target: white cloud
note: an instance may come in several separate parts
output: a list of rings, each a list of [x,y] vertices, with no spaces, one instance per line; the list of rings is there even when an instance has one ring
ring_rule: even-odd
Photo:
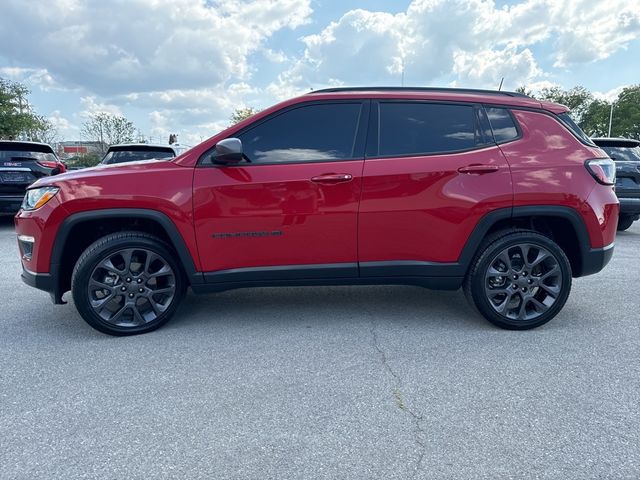
[[[96,96],[84,96],[86,97],[81,97],[80,102],[83,110],[80,114],[80,117],[87,118],[91,115],[101,113],[106,113],[120,116],[122,115],[122,111],[119,106],[111,104],[106,103],[102,103],[96,100]]]
[[[18,60],[25,66],[35,65],[46,70],[57,81],[70,85],[80,85],[98,94],[128,93],[181,88],[201,88],[224,83],[233,78],[247,79],[251,76],[247,57],[260,49],[267,38],[280,29],[297,27],[308,21],[311,11],[309,0],[223,0],[206,2],[199,0],[136,0],[122,3],[36,0],[25,2],[18,0],[4,0],[0,20],[0,55]],[[25,38],[25,32],[31,32],[27,41],[15,41]]]
[[[46,91],[75,90],[80,98],[80,114],[64,111],[55,118],[63,132],[69,117],[79,125],[89,113],[101,111],[130,116],[148,132],[164,142],[168,133],[179,133],[181,141],[194,143],[226,126],[233,109],[247,106],[264,108],[277,99],[284,99],[326,86],[349,85],[400,85],[403,69],[407,85],[447,85],[495,88],[504,75],[506,90],[525,84],[534,90],[552,85],[552,72],[579,64],[595,62],[626,48],[640,36],[640,0],[520,0],[513,5],[499,6],[492,0],[412,0],[405,11],[393,13],[354,9],[325,25],[312,25],[311,0],[130,0],[125,2],[73,0],[3,0],[0,22],[0,55],[13,65],[0,67],[0,75]],[[293,29],[308,25],[295,41],[287,43],[277,33],[284,29]]]
[[[409,84],[428,84],[453,74],[454,83],[462,86],[495,87],[504,75],[509,88],[545,79],[545,73],[535,59],[530,47],[544,42],[552,48],[556,67],[603,59],[640,37],[640,6],[636,1],[610,0],[606,3],[594,0],[525,0],[514,5],[498,8],[493,1],[469,0],[414,0],[405,12],[394,14],[353,9],[316,34],[303,38],[306,48],[303,56],[295,62],[267,88],[279,96],[327,84],[332,77],[350,84],[400,84],[403,67]]]
[[[59,110],[55,110],[50,114],[46,117],[56,129],[60,138],[70,138],[78,136],[80,130],[78,126],[74,124],[64,116],[62,114]]]

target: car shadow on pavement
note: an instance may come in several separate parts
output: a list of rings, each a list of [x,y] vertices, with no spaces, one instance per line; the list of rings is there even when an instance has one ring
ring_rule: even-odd
[[[307,325],[352,322],[374,322],[380,325],[405,327],[426,326],[435,330],[464,329],[494,329],[489,324],[471,309],[461,291],[435,291],[413,286],[350,286],[346,287],[287,287],[242,289],[207,295],[188,295],[172,320],[163,328],[182,328],[199,324],[203,328],[218,324],[235,324],[270,323],[273,327],[301,324]]]

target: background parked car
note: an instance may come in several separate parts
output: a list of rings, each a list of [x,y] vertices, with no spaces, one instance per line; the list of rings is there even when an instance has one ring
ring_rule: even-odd
[[[620,202],[620,216],[618,226],[619,231],[627,230],[632,224],[632,223],[640,218],[640,141],[636,140],[619,138],[593,138],[594,142],[603,149],[616,164],[616,193]]]
[[[39,178],[64,172],[67,168],[58,158],[50,145],[42,143],[15,141],[0,141],[0,214],[15,214],[20,208],[27,187]]]
[[[139,143],[125,144],[113,145],[109,147],[101,163],[104,164],[112,164],[155,159],[171,159],[181,154],[192,147],[183,145],[175,143],[170,145],[166,145]]]

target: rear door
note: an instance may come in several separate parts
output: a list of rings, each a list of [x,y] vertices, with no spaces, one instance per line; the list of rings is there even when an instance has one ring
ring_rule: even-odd
[[[466,242],[481,217],[494,208],[512,206],[512,190],[509,166],[499,147],[495,144],[484,110],[481,105],[407,101],[381,101],[372,103],[372,123],[364,169],[359,221],[359,251],[361,276],[440,275],[435,265],[456,263]]]
[[[209,282],[298,278],[313,278],[357,276],[357,212],[361,189],[364,149],[369,102],[356,100],[330,103],[309,102],[284,109],[247,127],[236,135],[242,141],[246,160],[236,165],[215,165],[204,155],[194,177],[194,214],[201,262]]]

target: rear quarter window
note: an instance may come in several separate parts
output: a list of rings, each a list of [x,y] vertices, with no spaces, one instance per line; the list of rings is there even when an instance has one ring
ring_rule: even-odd
[[[519,133],[516,124],[509,110],[505,108],[493,107],[487,107],[485,110],[492,129],[494,138],[496,143],[504,143],[519,138]]]

